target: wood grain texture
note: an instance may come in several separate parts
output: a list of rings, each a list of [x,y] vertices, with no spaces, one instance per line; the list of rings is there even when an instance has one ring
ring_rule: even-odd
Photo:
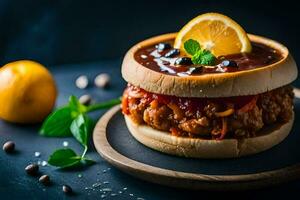
[[[280,169],[251,174],[229,175],[211,175],[181,172],[152,166],[136,161],[124,156],[112,148],[107,139],[106,130],[109,120],[120,110],[120,106],[118,105],[109,110],[97,123],[93,133],[93,140],[96,148],[100,155],[110,163],[121,170],[138,178],[154,183],[181,188],[192,189],[216,190],[220,191],[237,190],[255,189],[282,183],[300,178],[300,163]]]

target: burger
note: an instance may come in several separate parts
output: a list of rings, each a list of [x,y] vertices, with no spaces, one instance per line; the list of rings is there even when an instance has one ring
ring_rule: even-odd
[[[217,13],[208,13],[199,16],[192,20],[177,33],[166,34],[148,39],[137,44],[130,49],[124,58],[122,66],[122,76],[128,83],[122,98],[122,110],[128,128],[133,137],[141,143],[155,150],[174,155],[198,158],[233,158],[257,153],[268,149],[279,143],[286,138],[291,130],[294,121],[293,102],[293,89],[290,84],[297,78],[297,65],[285,46],[275,41],[256,35],[248,34],[234,21],[228,17]]]

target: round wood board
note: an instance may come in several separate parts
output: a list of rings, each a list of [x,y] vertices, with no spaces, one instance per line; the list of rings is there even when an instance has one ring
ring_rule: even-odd
[[[136,141],[131,135],[127,129],[124,118],[120,110],[120,106],[116,106],[109,110],[98,122],[94,130],[93,137],[94,145],[101,156],[114,166],[127,173],[139,178],[153,183],[182,188],[193,189],[216,190],[236,190],[255,189],[277,184],[300,178],[300,152],[298,146],[300,140],[300,136],[296,131],[298,122],[297,111],[300,106],[300,100],[295,110],[296,115],[293,129],[291,133],[283,142],[267,151],[251,156],[233,159],[198,159],[186,158],[168,155],[151,149]]]

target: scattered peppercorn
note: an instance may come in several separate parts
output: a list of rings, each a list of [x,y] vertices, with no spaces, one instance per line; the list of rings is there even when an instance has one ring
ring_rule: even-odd
[[[103,73],[101,74],[100,74],[97,76],[96,77],[94,81],[94,84],[99,88],[107,88],[109,86],[110,82],[110,78],[109,74]]]
[[[25,170],[27,173],[27,174],[32,176],[37,175],[37,174],[39,170],[39,166],[36,164],[31,164],[27,166],[26,166]]]
[[[8,142],[5,142],[3,146],[3,150],[7,153],[11,153],[14,152],[15,148],[15,143],[11,141],[6,141]]]
[[[79,89],[83,89],[87,88],[88,84],[88,80],[87,76],[83,75],[82,75],[78,77],[75,82],[76,85]]]
[[[71,187],[67,185],[63,185],[62,187],[62,191],[67,194],[71,194],[73,191]]]
[[[50,177],[47,175],[43,175],[39,178],[39,182],[46,186],[49,185],[50,185]]]
[[[91,104],[92,99],[90,95],[86,94],[84,95],[83,95],[79,98],[79,102],[82,104],[87,106]]]

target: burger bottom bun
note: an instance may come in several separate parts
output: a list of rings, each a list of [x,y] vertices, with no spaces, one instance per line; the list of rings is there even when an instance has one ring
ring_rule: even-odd
[[[294,120],[294,113],[290,121],[286,123],[278,123],[265,128],[259,132],[259,136],[250,138],[238,139],[211,140],[207,139],[191,138],[179,137],[170,135],[170,133],[156,130],[146,125],[139,125],[134,123],[130,118],[131,117],[125,115],[125,120],[128,128],[133,137],[141,143],[151,148],[165,153],[179,156],[210,159],[217,158],[234,158],[254,154],[268,149],[280,143],[291,131]]]

